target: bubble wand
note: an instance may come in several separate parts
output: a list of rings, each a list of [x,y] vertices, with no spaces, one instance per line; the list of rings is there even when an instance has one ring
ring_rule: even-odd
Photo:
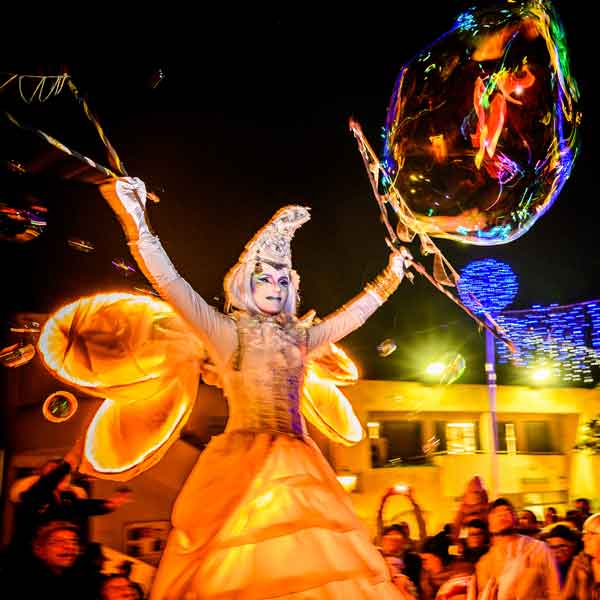
[[[399,235],[392,227],[387,216],[386,204],[391,204],[396,213],[401,209],[410,214],[410,209],[406,206],[401,207],[402,200],[400,194],[392,184],[394,195],[388,195],[384,198],[378,191],[377,184],[379,172],[384,172],[379,160],[365,137],[360,126],[355,120],[350,119],[350,128],[358,142],[360,152],[364,162],[375,197],[381,212],[381,219],[390,235],[385,240],[390,250],[402,254],[407,268],[412,268],[426,279],[437,289],[463,310],[477,323],[479,327],[487,330],[500,340],[507,344],[512,353],[516,352],[516,348],[504,331],[495,321],[486,322],[477,316],[444,286],[449,286],[453,287],[460,277],[427,234],[414,228],[410,232],[405,222],[401,221],[405,226],[406,230],[400,229]],[[412,241],[415,235],[419,235],[423,254],[434,254],[434,276],[430,275],[426,268],[414,259],[406,247],[401,245],[401,241]],[[449,268],[453,281],[448,278],[445,267]],[[412,282],[411,274],[407,274]]]

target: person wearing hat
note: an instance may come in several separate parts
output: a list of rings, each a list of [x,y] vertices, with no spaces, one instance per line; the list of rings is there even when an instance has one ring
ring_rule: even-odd
[[[171,304],[206,346],[222,383],[230,407],[226,433],[213,439],[205,449],[176,499],[172,514],[173,526],[155,578],[151,595],[152,600],[221,597],[275,598],[308,595],[312,598],[398,598],[398,592],[389,579],[388,569],[327,462],[309,436],[299,407],[307,362],[313,353],[357,329],[395,291],[403,277],[408,254],[391,253],[388,266],[364,291],[334,314],[316,323],[301,321],[296,317],[299,277],[292,265],[290,244],[295,231],[310,219],[309,210],[302,206],[282,207],[246,246],[237,263],[229,271],[224,282],[227,305],[233,310],[225,315],[207,304],[177,272],[156,236],[151,233],[145,218],[146,189],[142,180],[124,177],[101,186],[101,191],[120,221],[136,262],[162,298]]]
[[[489,502],[487,492],[483,484],[481,477],[476,475],[468,481],[453,523],[453,533],[455,542],[461,536],[461,532],[465,529],[471,521],[476,520],[487,522],[487,514]]]

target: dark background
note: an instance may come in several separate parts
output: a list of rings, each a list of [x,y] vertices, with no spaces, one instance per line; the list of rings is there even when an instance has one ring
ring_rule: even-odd
[[[2,44],[2,72],[54,74],[67,67],[79,89],[85,94],[130,174],[141,178],[161,193],[161,204],[149,207],[151,220],[175,265],[199,293],[218,307],[222,301],[222,278],[256,230],[282,205],[294,202],[312,207],[312,220],[298,232],[293,243],[294,263],[301,276],[302,311],[315,308],[322,317],[353,296],[388,263],[385,234],[356,143],[348,128],[348,118],[354,116],[377,151],[392,88],[401,65],[450,27],[467,2],[410,3],[392,10],[375,5],[329,15],[299,5],[296,13],[286,14],[259,9],[224,8],[192,18],[186,10],[163,6],[129,17],[116,13],[78,17],[68,26],[58,13],[26,15],[8,21]],[[138,274],[127,277],[110,263],[119,256],[132,264],[121,229],[89,178],[90,174],[29,134],[3,125],[0,130],[1,202],[16,204],[34,196],[48,208],[48,227],[38,239],[20,244],[2,240],[2,327],[7,344],[14,339],[6,333],[16,311],[49,312],[81,296],[141,284]],[[597,228],[600,212],[596,187],[597,94],[593,92],[595,23],[581,12],[581,2],[555,2],[566,31],[573,71],[581,89],[582,151],[571,176],[553,207],[521,238],[505,246],[476,247],[439,239],[439,246],[458,271],[476,258],[492,257],[509,263],[519,278],[520,289],[511,309],[600,298]],[[365,326],[342,342],[367,379],[416,379],[424,363],[447,351],[460,351],[468,364],[461,382],[483,382],[483,335],[464,313],[419,276],[413,285],[407,282]],[[1,107],[104,164],[108,164],[101,140],[65,88],[56,100],[28,105],[19,100],[14,87],[0,92]],[[398,350],[386,359],[379,356],[375,346],[387,337],[398,343]],[[67,245],[70,237],[92,241],[95,251],[85,254]],[[18,175],[5,168],[10,159],[25,165],[27,173]],[[165,77],[157,83],[159,68]]]

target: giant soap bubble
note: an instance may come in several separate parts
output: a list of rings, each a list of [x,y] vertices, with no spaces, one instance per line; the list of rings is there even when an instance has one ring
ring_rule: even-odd
[[[509,243],[523,235],[553,203],[569,175],[578,152],[578,128],[581,116],[577,108],[579,92],[571,73],[563,29],[552,6],[541,0],[517,1],[495,7],[469,11],[459,16],[452,29],[402,67],[388,109],[382,163],[387,173],[380,182],[386,193],[394,185],[414,215],[418,229],[431,235],[482,245]]]

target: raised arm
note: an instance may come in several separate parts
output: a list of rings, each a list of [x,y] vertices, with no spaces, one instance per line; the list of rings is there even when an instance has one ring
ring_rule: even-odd
[[[39,505],[48,502],[48,498],[51,497],[54,491],[62,480],[70,473],[72,469],[70,463],[64,460],[61,462],[57,463],[56,467],[40,475],[39,479],[35,482],[27,489],[20,494],[18,500],[24,505],[33,505],[35,511]]]
[[[237,334],[234,322],[211,306],[179,275],[162,246],[158,237],[151,233],[145,218],[146,188],[144,183],[136,178],[121,178],[102,185],[100,191],[115,213],[122,225],[131,252],[139,267],[162,298],[168,302],[186,321],[207,346],[214,360],[218,362],[225,361],[237,346]]]
[[[414,497],[414,492],[412,487],[404,485],[400,487],[392,487],[386,490],[380,501],[377,516],[377,531],[376,544],[380,546],[383,535],[384,525],[383,513],[385,504],[389,498],[395,495],[403,495],[411,503],[419,531],[418,549],[427,537],[426,525],[421,508],[417,503]]]
[[[382,497],[377,511],[376,527],[377,529],[375,542],[377,546],[381,547],[382,543],[384,527],[384,520],[383,515],[384,507],[388,499],[395,493],[393,488],[388,488]]]
[[[329,342],[336,342],[360,327],[387,299],[398,287],[404,275],[404,266],[410,256],[408,253],[402,254],[394,252],[390,256],[388,266],[373,282],[367,284],[361,293],[336,311],[309,329],[308,334],[308,348],[309,352]]]
[[[405,494],[407,498],[411,504],[417,524],[419,533],[418,547],[419,551],[423,543],[427,537],[426,525],[422,510],[420,506],[416,501],[414,497],[414,491],[412,487],[408,486]]]

